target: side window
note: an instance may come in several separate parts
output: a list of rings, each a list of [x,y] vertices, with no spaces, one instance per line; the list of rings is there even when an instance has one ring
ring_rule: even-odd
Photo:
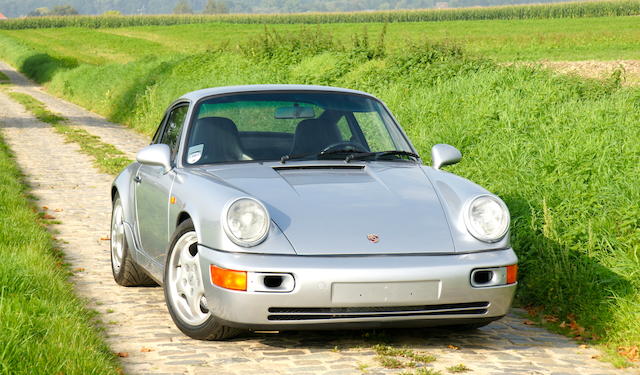
[[[171,150],[172,158],[175,157],[178,150],[181,131],[185,121],[188,108],[188,106],[184,106],[178,107],[172,110],[168,117],[167,123],[159,143],[167,144]]]
[[[163,124],[164,124],[167,117],[167,115],[165,115],[162,119],[157,128],[152,139],[151,145],[152,144],[156,144],[161,143],[160,140]]]

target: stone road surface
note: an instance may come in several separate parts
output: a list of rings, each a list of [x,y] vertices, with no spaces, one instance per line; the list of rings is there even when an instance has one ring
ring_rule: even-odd
[[[114,352],[126,352],[129,356],[120,359],[125,372],[131,374],[319,374],[326,375],[359,374],[398,374],[405,370],[382,368],[371,347],[375,342],[370,331],[294,332],[284,333],[251,333],[228,342],[201,342],[186,337],[175,328],[166,309],[161,288],[126,288],[115,285],[111,274],[108,243],[110,212],[109,188],[113,177],[98,172],[75,144],[68,144],[46,124],[40,122],[0,90],[0,129],[33,187],[33,192],[62,223],[56,226],[59,238],[65,241],[64,252],[76,273],[73,279],[78,294],[90,301],[89,307],[99,311],[106,327],[107,340]],[[639,374],[638,369],[616,370],[610,365],[592,358],[597,352],[590,348],[580,348],[575,342],[537,327],[525,325],[519,311],[515,311],[504,319],[474,332],[464,333],[437,329],[385,330],[373,335],[397,347],[407,347],[417,352],[435,355],[438,359],[428,367],[448,374],[447,367],[461,363],[472,369],[471,374]],[[5,65],[0,65],[0,69],[10,76],[16,85],[13,89],[29,93],[46,103],[49,108],[71,118],[76,126],[80,126],[131,155],[147,141],[141,136],[120,126],[106,122],[98,116],[49,95]]]

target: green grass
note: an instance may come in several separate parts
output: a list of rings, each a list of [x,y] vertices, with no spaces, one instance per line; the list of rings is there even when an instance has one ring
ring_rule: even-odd
[[[459,364],[447,368],[447,371],[450,373],[463,373],[471,371],[471,369],[465,365],[463,364]]]
[[[113,175],[117,175],[125,167],[132,162],[125,154],[112,145],[102,142],[99,137],[91,134],[84,130],[68,125],[67,120],[63,117],[49,111],[44,104],[26,93],[10,92],[9,95],[16,101],[20,103],[37,117],[41,121],[53,125],[54,129],[65,137],[68,142],[73,142],[79,145],[82,152],[93,157],[94,165],[103,172]]]
[[[399,374],[402,375],[442,375],[442,371],[436,370],[429,368],[419,368],[412,372],[403,372]]]
[[[66,281],[70,274],[59,249],[44,226],[28,196],[22,176],[1,136],[0,139],[0,228],[0,305],[0,374],[119,374],[118,364],[94,324],[95,313],[84,308],[84,303],[75,296],[71,284]]]
[[[154,25],[169,25],[217,22],[247,24],[297,24],[385,22],[413,22],[459,20],[529,19],[550,18],[567,18],[640,15],[640,0],[612,0],[610,1],[582,1],[545,4],[514,5],[506,6],[445,9],[403,10],[330,13],[268,14],[191,15],[87,16],[61,17],[35,17],[7,20],[0,24],[1,29],[20,29],[74,27],[84,27],[97,28]]]
[[[464,47],[468,52],[500,61],[577,60],[599,60],[640,59],[640,49],[636,48],[640,35],[637,17],[603,17],[596,18],[471,21],[419,22],[387,24],[387,48],[391,50],[405,47],[408,41],[430,40],[434,42],[449,42]],[[168,58],[224,48],[232,48],[264,33],[264,26],[212,23],[169,26],[153,26],[106,29],[71,28],[32,30],[0,30],[0,37],[7,50],[17,41],[34,50],[61,59],[60,64],[73,67],[80,63],[97,65],[111,63],[127,63],[157,57]],[[335,40],[342,43],[349,43],[355,33],[361,33],[366,30],[373,35],[379,34],[384,26],[381,22],[364,24],[324,24],[307,27],[332,33]],[[275,30],[282,33],[298,33],[301,25],[269,25]],[[38,64],[42,62],[36,59],[31,63]]]
[[[565,319],[571,315],[613,353],[617,347],[640,344],[640,189],[635,182],[640,171],[640,88],[622,88],[617,76],[601,81],[564,76],[526,66],[504,66],[468,53],[451,43],[420,42],[405,44],[402,49],[396,48],[391,24],[384,44],[377,35],[349,37],[348,43],[338,37],[341,25],[335,25],[335,36],[328,36],[322,27],[263,36],[207,51],[175,53],[96,65],[70,61],[76,57],[49,54],[24,45],[0,33],[0,55],[29,75],[47,83],[48,90],[147,134],[152,134],[168,104],[186,92],[206,87],[252,83],[308,83],[341,86],[368,91],[380,97],[390,107],[425,160],[433,143],[448,143],[460,148],[464,156],[463,162],[447,169],[478,183],[503,197],[512,213],[512,243],[520,259],[521,278],[517,296],[519,304],[544,305],[544,312]],[[596,39],[606,25],[575,24],[576,31],[566,27],[569,34],[592,29]],[[160,31],[156,43],[179,44],[180,32],[167,43]],[[610,19],[612,31],[618,23],[634,22],[627,18]],[[505,35],[509,21],[487,22],[491,27],[504,23]],[[603,48],[603,40],[596,40],[593,49]]]
[[[377,354],[376,358],[381,365],[386,368],[413,368],[419,365],[427,364],[436,361],[436,357],[429,354],[419,354],[412,350],[405,348],[396,348],[388,345],[376,344],[372,348]]]

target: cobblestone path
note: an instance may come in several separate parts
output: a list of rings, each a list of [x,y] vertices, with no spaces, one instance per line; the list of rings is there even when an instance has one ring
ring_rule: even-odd
[[[78,294],[90,300],[89,307],[99,311],[106,328],[107,340],[114,352],[128,353],[120,360],[127,374],[261,374],[310,374],[331,375],[354,374],[398,374],[413,369],[388,369],[381,366],[371,346],[381,339],[390,346],[409,348],[418,353],[430,353],[438,359],[427,367],[447,373],[446,367],[463,364],[471,369],[470,374],[639,374],[637,370],[616,370],[610,365],[591,358],[598,353],[593,349],[580,347],[575,342],[537,327],[525,325],[518,309],[502,320],[474,332],[464,333],[438,329],[387,330],[375,332],[363,331],[292,332],[284,333],[251,333],[228,342],[202,342],[187,338],[175,328],[166,309],[161,288],[126,288],[115,285],[111,274],[108,243],[110,212],[109,190],[112,177],[98,172],[87,156],[80,154],[76,145],[67,143],[46,124],[39,122],[0,90],[0,130],[32,185],[33,193],[40,198],[39,205],[48,207],[51,214],[63,223],[54,227],[61,232],[56,236],[65,242],[64,251],[75,272],[73,279]],[[109,123],[95,115],[47,94],[3,64],[0,69],[10,76],[16,85],[13,89],[31,94],[82,127],[131,155],[146,143],[144,138],[125,128]]]

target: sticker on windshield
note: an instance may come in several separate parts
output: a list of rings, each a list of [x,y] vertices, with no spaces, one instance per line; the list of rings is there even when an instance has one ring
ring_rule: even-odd
[[[188,154],[187,161],[189,164],[193,164],[197,162],[201,159],[204,146],[204,144],[199,144],[188,148]]]

